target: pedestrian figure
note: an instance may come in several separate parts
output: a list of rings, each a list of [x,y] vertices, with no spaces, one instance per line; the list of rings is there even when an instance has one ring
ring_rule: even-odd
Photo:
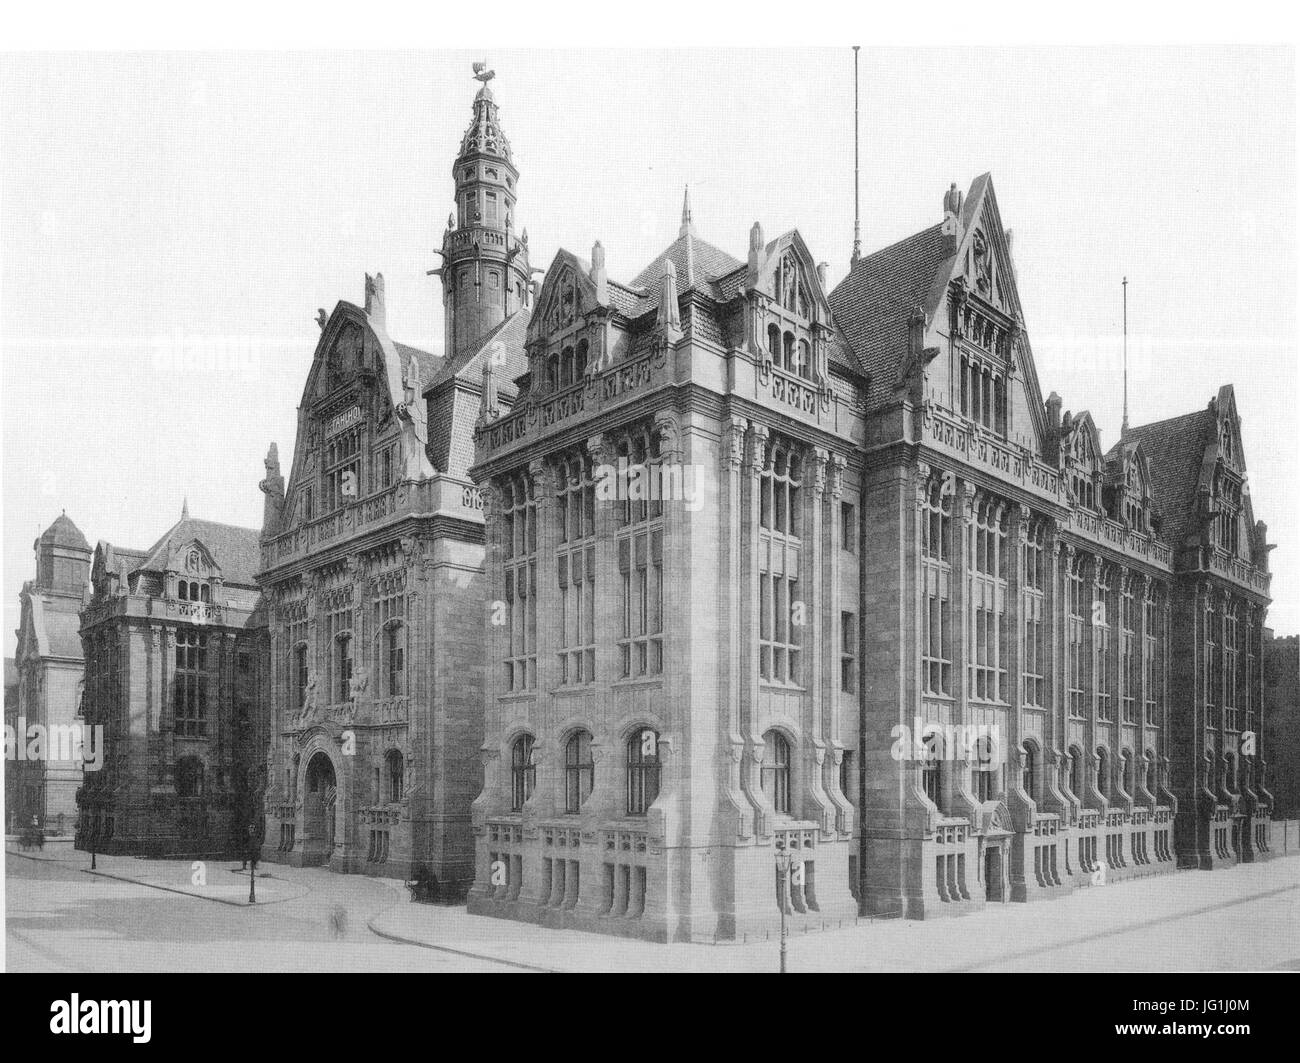
[[[347,932],[347,926],[348,922],[346,909],[341,906],[335,906],[331,911],[329,917],[330,928],[332,936],[337,939],[344,937]]]

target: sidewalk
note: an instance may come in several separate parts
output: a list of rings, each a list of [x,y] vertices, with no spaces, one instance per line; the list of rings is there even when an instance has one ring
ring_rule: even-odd
[[[48,854],[38,850],[20,851],[16,846],[6,845],[5,859],[18,858],[57,863],[95,877],[118,880],[225,904],[246,907],[249,890],[248,870],[240,871],[237,863],[230,860],[171,860],[95,854],[96,871],[90,870],[90,855],[79,850],[58,851]],[[256,895],[258,906],[303,897],[310,893],[310,887],[267,871],[262,864],[257,872]]]
[[[1300,859],[1278,859],[1214,872],[1189,871],[1078,891],[1057,900],[1028,904],[997,904],[963,917],[923,921],[864,921],[852,928],[791,936],[787,946],[790,971],[1154,970],[1248,970],[1277,968],[1300,959]],[[502,961],[533,969],[570,972],[758,972],[778,970],[779,941],[744,944],[657,944],[578,931],[556,931],[521,922],[469,915],[464,909],[415,904],[406,900],[370,919],[370,929],[380,935],[411,944]]]

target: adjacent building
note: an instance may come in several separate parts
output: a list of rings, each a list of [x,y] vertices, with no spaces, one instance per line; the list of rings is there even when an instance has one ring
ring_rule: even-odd
[[[259,711],[259,694],[268,666],[260,593],[254,578],[258,562],[258,531],[192,518],[184,508],[181,519],[147,550],[129,550],[101,541],[94,550],[90,599],[81,617],[81,637],[86,662],[83,707],[84,723],[102,729],[103,761],[98,771],[87,771],[78,794],[77,848],[99,852],[172,857],[236,857],[247,853],[262,824],[260,812],[267,738]]]
[[[1264,748],[1269,751],[1269,788],[1276,800],[1275,814],[1278,819],[1300,819],[1300,635],[1276,636],[1267,628],[1264,633],[1263,654],[1263,722]]]
[[[36,577],[25,583],[20,595],[21,615],[15,659],[16,697],[11,707],[6,697],[6,723],[14,728],[16,738],[15,759],[6,763],[6,806],[11,829],[36,825],[52,836],[72,833],[77,818],[76,793],[81,781],[81,687],[83,676],[83,653],[79,633],[79,614],[88,596],[91,549],[82,533],[64,512],[35,540]]]

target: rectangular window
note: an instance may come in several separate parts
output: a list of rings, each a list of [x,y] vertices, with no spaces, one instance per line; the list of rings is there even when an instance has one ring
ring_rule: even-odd
[[[399,697],[405,695],[407,687],[405,668],[406,624],[407,601],[403,573],[399,570],[390,570],[379,575],[374,581],[372,601],[372,631],[377,633],[378,673],[377,693],[383,697]]]
[[[324,448],[322,464],[322,499],[328,513],[357,500],[361,490],[360,474],[362,442],[361,429],[357,427],[344,432],[327,442]]]
[[[1077,719],[1084,719],[1084,655],[1085,609],[1089,607],[1085,602],[1084,555],[1075,555],[1070,561],[1068,588],[1067,650],[1068,660],[1067,664],[1068,698],[1070,717]]]
[[[621,666],[620,675],[625,678],[660,674],[662,670],[663,621],[662,612],[663,578],[663,530],[657,527],[620,535],[618,540],[621,628],[618,640]]]
[[[1136,609],[1134,583],[1135,577],[1130,572],[1121,578],[1120,624],[1121,628],[1120,665],[1122,720],[1127,724],[1137,723],[1138,688],[1139,682],[1137,667],[1137,642],[1135,613]]]
[[[506,691],[520,691],[536,688],[537,605],[536,586],[537,506],[533,496],[533,479],[526,471],[508,478],[502,486],[502,545],[505,558],[504,585],[507,609],[506,638],[507,643],[504,678]]]
[[[1098,578],[1094,584],[1092,619],[1093,623],[1092,632],[1094,651],[1096,692],[1095,701],[1098,721],[1113,722],[1111,663],[1112,656],[1109,602],[1113,572],[1111,565],[1101,564]]]
[[[922,565],[920,575],[922,581],[921,614],[922,687],[926,693],[948,695],[952,694],[952,635],[949,548],[952,528],[951,509],[951,494],[944,495],[944,473],[936,475],[926,487],[920,516]]]
[[[855,693],[857,688],[857,642],[856,619],[854,613],[845,611],[841,615],[841,690],[846,693]]]
[[[988,496],[981,496],[976,509],[976,519],[970,526],[968,591],[971,611],[970,645],[968,649],[969,689],[972,697],[981,700],[1003,702],[1008,698],[1005,600],[1007,587],[1006,574],[1007,524],[1004,504]]]
[[[176,734],[188,737],[206,737],[208,675],[206,654],[207,636],[191,628],[178,628],[176,634],[176,670],[174,692],[174,728]]]

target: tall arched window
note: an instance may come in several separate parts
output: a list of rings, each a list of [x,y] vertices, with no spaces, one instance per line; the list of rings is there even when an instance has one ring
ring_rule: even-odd
[[[572,346],[567,346],[563,349],[561,359],[560,386],[565,387],[570,385],[575,382],[574,367],[574,350]]]
[[[783,735],[776,731],[769,731],[764,737],[764,760],[761,775],[762,788],[778,813],[791,814],[791,752],[789,743]]]
[[[189,585],[187,581],[182,580],[178,582],[177,595],[180,600],[188,600],[188,587]]]
[[[404,759],[400,751],[391,749],[386,756],[386,765],[388,781],[388,799],[393,802],[401,801],[403,794],[404,770]]]
[[[1134,793],[1134,765],[1131,752],[1124,750],[1121,754],[1121,775],[1123,790],[1130,798]]]
[[[1036,749],[1032,743],[1026,742],[1022,746],[1023,754],[1022,777],[1021,784],[1023,792],[1031,799],[1038,800],[1036,786],[1038,771]]]
[[[1098,763],[1097,761],[1096,788],[1102,797],[1109,798],[1108,786],[1109,774],[1108,751],[1103,747],[1098,747],[1097,752]]]
[[[811,363],[810,348],[808,340],[802,339],[798,341],[798,372],[803,377],[808,379],[811,375]]]
[[[1155,760],[1154,755],[1149,749],[1144,756],[1144,787],[1148,793],[1154,796],[1156,791],[1155,770]]]
[[[787,331],[783,334],[782,343],[782,367],[788,371],[793,371],[795,367],[795,342],[793,334]]]
[[[592,735],[585,730],[578,730],[568,740],[565,747],[565,809],[567,813],[577,813],[591,792],[593,784],[594,768],[591,750]]]
[[[628,740],[626,750],[627,772],[627,811],[629,815],[643,815],[658,797],[660,781],[660,763],[658,755],[659,734],[648,728],[642,728],[633,733]]]
[[[767,331],[767,340],[768,352],[773,362],[780,364],[780,329],[774,324],[769,324]]]
[[[210,589],[208,584],[205,583],[200,585],[200,600],[205,603],[210,602]]]
[[[942,738],[938,735],[932,734],[925,738],[924,743],[925,754],[921,774],[924,793],[938,808],[942,809],[942,800],[940,772],[944,751]]]
[[[1071,746],[1069,753],[1070,767],[1069,784],[1071,792],[1078,798],[1082,798],[1083,790],[1083,758],[1081,749],[1077,746]]]
[[[533,763],[533,755],[534,739],[532,735],[525,734],[518,737],[512,746],[511,765],[512,810],[519,811],[531,796],[535,786],[536,769]]]

